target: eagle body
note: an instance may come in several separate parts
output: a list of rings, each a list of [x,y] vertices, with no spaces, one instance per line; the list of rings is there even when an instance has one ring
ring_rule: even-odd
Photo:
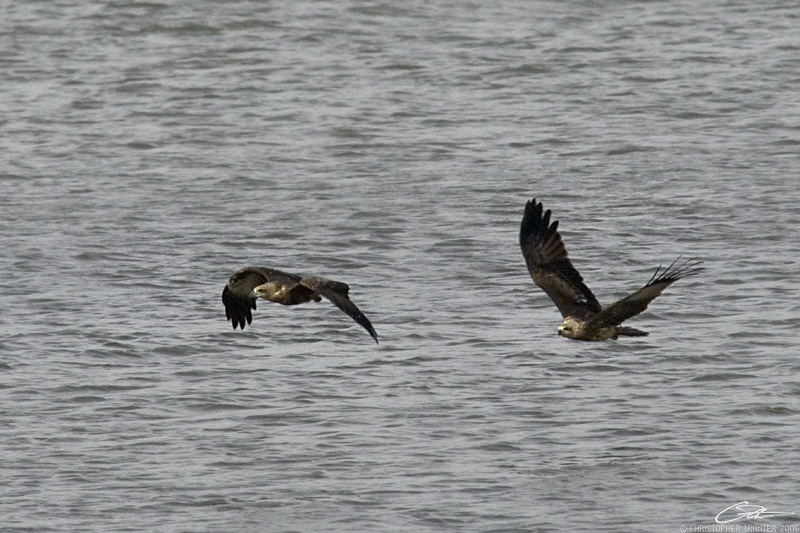
[[[587,328],[585,322],[571,317],[566,317],[563,323],[558,328],[558,334],[567,338],[578,340],[590,341],[615,340],[620,336],[647,336],[648,333],[634,328],[620,325],[596,328]]]
[[[378,337],[370,321],[349,298],[349,285],[317,276],[302,276],[266,267],[246,266],[235,272],[228,281],[222,293],[222,301],[224,305],[227,319],[231,321],[234,330],[239,326],[242,330],[252,322],[252,310],[257,309],[257,300],[262,299],[284,305],[297,305],[312,301],[319,302],[324,297],[362,326],[377,343]]]
[[[587,330],[584,322],[571,317],[566,317],[563,323],[558,328],[558,334],[564,337],[577,340],[596,341],[611,339],[615,340],[619,337],[618,326],[612,326],[591,330]]]
[[[617,338],[621,336],[647,336],[646,332],[634,328],[620,325],[626,320],[644,311],[650,302],[662,293],[664,289],[679,279],[698,274],[703,270],[699,261],[689,260],[679,264],[677,259],[665,269],[659,267],[645,286],[625,298],[606,306],[601,305],[570,261],[558,230],[558,221],[550,221],[552,211],[543,209],[542,203],[534,199],[526,204],[520,230],[520,246],[530,274],[535,284],[549,296],[561,313],[564,321],[558,328],[559,335],[575,340],[598,341]]]
[[[284,305],[296,305],[312,301],[318,302],[322,300],[314,291],[299,283],[288,284],[280,281],[269,281],[253,289],[253,292],[256,297]]]

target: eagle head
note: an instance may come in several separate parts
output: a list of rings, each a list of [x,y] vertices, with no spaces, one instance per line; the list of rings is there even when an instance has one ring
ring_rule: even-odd
[[[565,337],[573,339],[580,338],[583,331],[583,324],[577,320],[571,317],[565,317],[563,324],[558,326],[558,334]]]

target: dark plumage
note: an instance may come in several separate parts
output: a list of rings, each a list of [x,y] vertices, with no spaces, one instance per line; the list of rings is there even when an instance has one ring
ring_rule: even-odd
[[[615,339],[619,336],[644,336],[648,333],[633,328],[621,326],[622,322],[644,311],[650,302],[662,293],[664,289],[679,279],[697,274],[703,270],[699,261],[689,260],[679,264],[677,260],[664,270],[659,267],[646,285],[632,294],[605,307],[601,306],[570,261],[558,230],[558,221],[550,222],[551,210],[544,211],[542,204],[534,200],[527,202],[520,229],[520,246],[532,279],[553,301],[563,316],[564,322],[559,328],[559,334],[565,337],[582,340],[596,340]]]
[[[378,337],[371,323],[367,318],[349,298],[349,288],[347,284],[315,276],[305,277],[265,267],[246,266],[234,273],[223,290],[222,299],[226,312],[226,318],[230,320],[234,329],[238,327],[244,329],[245,323],[250,324],[252,320],[252,310],[256,310],[256,299],[261,298],[284,305],[295,305],[311,301],[319,302],[323,296],[330,301],[368,331],[377,344]]]

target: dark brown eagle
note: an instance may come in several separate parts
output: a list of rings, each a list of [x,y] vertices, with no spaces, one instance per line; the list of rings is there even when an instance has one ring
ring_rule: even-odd
[[[349,288],[347,284],[315,276],[305,277],[265,267],[246,266],[234,273],[226,285],[222,293],[227,319],[231,321],[234,330],[239,326],[243,331],[245,323],[250,324],[252,320],[251,309],[256,310],[256,300],[260,298],[285,305],[295,305],[311,301],[319,302],[323,296],[330,301],[368,331],[377,344],[378,337],[370,321],[348,297]]]
[[[558,221],[550,222],[551,210],[543,211],[542,203],[534,200],[527,202],[520,230],[520,245],[532,279],[553,301],[563,316],[564,322],[558,329],[558,334],[571,339],[591,341],[616,339],[620,336],[647,336],[647,332],[620,325],[626,320],[644,311],[650,302],[661,294],[664,289],[679,279],[697,274],[703,270],[699,261],[689,260],[680,263],[676,260],[664,270],[659,266],[647,284],[636,292],[607,306],[601,306],[592,292],[584,283],[582,277],[568,259],[567,252],[558,231]]]

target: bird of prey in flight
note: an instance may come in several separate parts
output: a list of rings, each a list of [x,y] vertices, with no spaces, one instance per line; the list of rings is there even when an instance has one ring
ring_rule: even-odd
[[[344,283],[314,276],[305,277],[265,267],[246,266],[234,273],[226,285],[222,293],[222,300],[225,306],[226,318],[232,322],[233,330],[239,326],[243,331],[245,323],[250,324],[252,320],[251,309],[256,310],[256,300],[260,298],[285,305],[296,305],[311,301],[319,302],[323,296],[330,301],[364,328],[378,344],[378,337],[370,321],[348,297],[349,286]]]
[[[609,305],[601,306],[570,261],[558,230],[558,221],[550,222],[551,210],[543,211],[543,204],[534,199],[526,204],[520,231],[520,246],[532,279],[551,299],[562,314],[564,321],[558,328],[559,335],[572,339],[591,341],[616,339],[620,336],[645,336],[649,333],[634,328],[620,325],[626,320],[644,311],[650,302],[660,295],[664,289],[679,279],[697,274],[704,270],[696,260],[689,260],[679,263],[677,259],[665,269],[657,268],[651,279],[639,290]]]

